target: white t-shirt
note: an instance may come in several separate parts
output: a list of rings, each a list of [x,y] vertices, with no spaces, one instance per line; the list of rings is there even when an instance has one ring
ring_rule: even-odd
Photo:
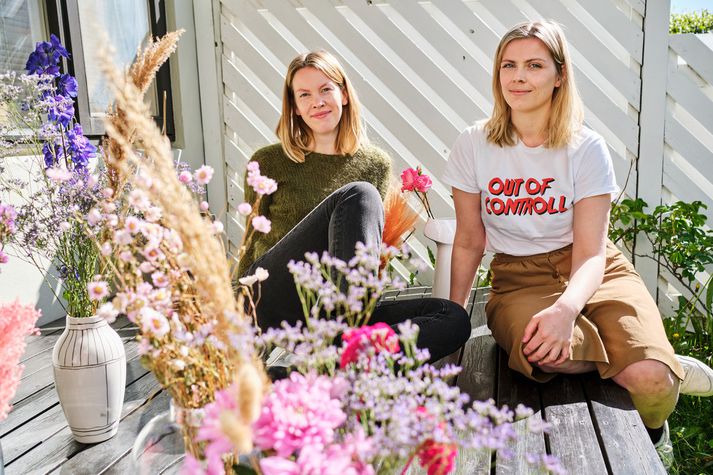
[[[618,191],[610,155],[603,137],[583,126],[566,148],[550,149],[543,147],[528,147],[521,142],[509,147],[502,147],[487,142],[483,121],[463,131],[455,142],[442,178],[445,183],[460,190],[481,195],[481,217],[486,231],[487,249],[493,252],[521,256],[531,255],[556,250],[573,242],[573,204],[584,198],[604,194],[615,195]]]

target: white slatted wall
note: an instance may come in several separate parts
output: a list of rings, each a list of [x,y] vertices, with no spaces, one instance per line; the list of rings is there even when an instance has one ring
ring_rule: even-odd
[[[669,35],[669,58],[667,66],[667,98],[664,134],[663,175],[661,191],[662,202],[669,203],[679,200],[688,202],[701,201],[709,207],[705,214],[710,217],[713,212],[713,34],[701,35]],[[676,293],[671,283],[676,280],[669,273],[662,269],[659,275],[659,305],[665,310],[677,305],[670,295]],[[706,276],[699,276],[702,281],[706,280]]]
[[[492,57],[500,36],[515,22],[538,18],[551,18],[564,25],[571,47],[577,81],[585,102],[587,124],[603,135],[609,144],[619,182],[627,185],[627,195],[636,195],[636,176],[626,177],[639,150],[638,114],[641,101],[641,67],[643,54],[645,1],[641,0],[443,0],[424,1],[408,0],[220,0],[220,36],[222,40],[222,64],[226,175],[228,187],[228,233],[232,243],[240,239],[242,223],[236,218],[235,207],[242,199],[242,176],[252,151],[276,140],[273,131],[278,119],[282,82],[289,60],[302,51],[322,47],[335,53],[347,70],[361,98],[371,140],[389,152],[393,159],[395,175],[405,168],[421,164],[433,178],[441,176],[451,145],[461,130],[491,112],[491,79]],[[441,218],[454,215],[449,190],[437,180],[429,195],[435,214]],[[419,232],[411,242],[416,252],[425,258],[426,239]],[[422,280],[428,283],[431,273],[425,273]]]

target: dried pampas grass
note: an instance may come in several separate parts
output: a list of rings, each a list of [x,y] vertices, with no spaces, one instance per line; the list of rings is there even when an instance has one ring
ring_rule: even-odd
[[[139,46],[136,58],[129,69],[127,81],[133,85],[138,91],[142,100],[160,67],[166,62],[171,54],[176,50],[179,39],[185,30],[181,29],[176,31],[168,33],[160,39],[150,39],[148,43],[142,50]],[[133,144],[136,138],[135,131],[131,126],[122,107],[117,103],[113,110],[109,111],[105,120],[122,136],[128,138],[129,143]],[[124,159],[122,147],[110,135],[103,143],[104,152],[112,157],[112,162],[120,162]],[[120,179],[121,175],[113,163],[107,163],[107,172],[110,186],[115,189],[120,189],[125,183]]]

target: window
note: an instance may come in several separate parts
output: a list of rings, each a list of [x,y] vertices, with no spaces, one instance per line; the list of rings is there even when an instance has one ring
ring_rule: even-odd
[[[48,37],[42,2],[38,0],[0,0],[0,72],[13,71],[23,74],[28,55],[35,48],[35,43]]]
[[[72,60],[68,65],[69,72],[77,79],[79,90],[77,99],[76,116],[87,136],[99,136],[105,134],[103,118],[112,98],[107,84],[101,73],[96,56],[97,47],[104,35],[108,36],[115,50],[115,61],[121,67],[128,67],[135,57],[138,47],[152,36],[161,36],[166,33],[165,6],[163,0],[46,0],[49,31],[58,35],[72,55]],[[174,139],[173,113],[168,61],[159,71],[154,84],[146,95],[155,119],[159,124],[163,123],[165,102],[166,131],[169,138]]]

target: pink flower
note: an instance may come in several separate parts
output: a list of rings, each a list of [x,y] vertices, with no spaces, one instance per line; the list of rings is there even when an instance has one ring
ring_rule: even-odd
[[[87,221],[87,222],[90,226],[94,226],[100,222],[102,218],[102,216],[99,210],[95,208],[92,208],[88,213],[86,217]]]
[[[428,440],[421,445],[417,455],[421,466],[427,469],[427,475],[442,475],[450,473],[454,469],[455,461],[457,454],[457,445],[453,443],[446,443],[436,442],[432,440]]]
[[[335,382],[339,377],[333,378],[311,374],[305,376],[293,371],[288,378],[274,383],[272,390],[264,399],[260,415],[254,425],[254,444],[262,450],[274,450],[277,456],[286,457],[296,453],[307,444],[329,445],[334,440],[334,431],[345,422],[346,416],[341,407],[341,402],[338,396],[333,394]]]
[[[224,229],[224,226],[222,222],[218,220],[216,220],[212,223],[211,228],[211,230],[213,234],[219,234],[223,233]]]
[[[213,167],[206,165],[204,165],[195,171],[194,176],[195,181],[201,185],[207,185],[213,177],[214,171]]]
[[[432,180],[428,175],[424,175],[420,174],[415,180],[414,185],[415,190],[424,193],[430,189],[432,185]]]
[[[0,264],[6,264],[8,261],[9,263],[9,256],[1,250],[0,251]]]
[[[264,475],[303,475],[299,465],[295,462],[283,457],[275,456],[261,458],[259,461],[259,465],[261,470]]]
[[[4,420],[11,408],[9,403],[15,393],[20,381],[23,367],[18,364],[25,351],[25,337],[30,334],[39,334],[39,330],[35,327],[35,323],[41,314],[32,305],[22,305],[17,301],[10,304],[0,304],[0,421]]]
[[[64,182],[70,180],[72,177],[72,173],[64,168],[56,167],[46,169],[46,174],[49,179],[55,182]]]
[[[418,170],[411,168],[407,168],[401,173],[401,177],[402,183],[401,191],[414,191],[415,182],[418,176]]]
[[[249,203],[245,202],[244,202],[240,204],[239,204],[237,209],[239,214],[243,216],[245,216],[249,215],[252,211],[252,207]]]
[[[103,281],[94,281],[87,284],[87,288],[90,300],[95,301],[101,300],[107,296],[109,292],[108,286],[107,282]]]
[[[202,201],[199,206],[201,211],[207,211],[210,207],[209,203],[206,201]]]
[[[400,349],[398,337],[392,328],[383,322],[379,322],[373,325],[347,329],[341,337],[346,344],[341,354],[340,365],[343,368],[349,364],[357,361],[360,354],[370,348],[374,349],[375,353],[379,353],[383,351],[390,353],[397,353]]]
[[[270,232],[271,228],[271,221],[263,216],[256,216],[251,220],[252,225],[255,230],[266,234]]]
[[[181,172],[180,171],[179,178],[178,176],[180,182],[184,184],[188,184],[193,180],[193,176],[192,175],[189,171],[185,170]]]
[[[139,321],[141,325],[143,333],[156,338],[160,338],[167,334],[170,330],[169,322],[162,314],[150,307],[145,307],[141,309],[139,316]]]

